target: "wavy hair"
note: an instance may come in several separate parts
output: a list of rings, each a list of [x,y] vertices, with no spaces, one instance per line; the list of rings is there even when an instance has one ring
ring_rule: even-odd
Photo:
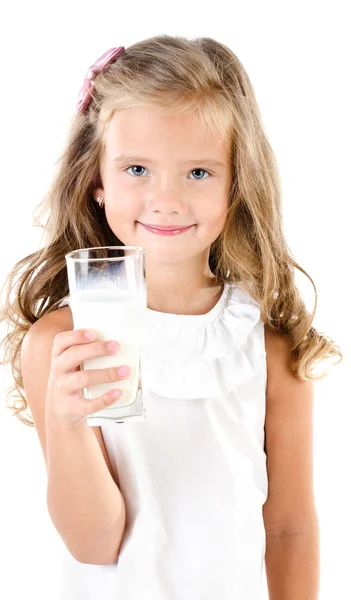
[[[190,114],[201,123],[226,137],[232,165],[232,179],[227,218],[223,230],[210,249],[209,266],[219,282],[234,282],[253,297],[261,306],[261,318],[267,327],[287,336],[294,360],[294,374],[300,381],[312,381],[324,377],[328,371],[318,372],[318,364],[338,355],[340,363],[343,356],[333,340],[312,327],[317,305],[317,292],[313,280],[294,259],[283,233],[280,180],[276,160],[264,129],[252,84],[243,66],[235,54],[225,45],[206,37],[191,39],[161,35],[131,45],[120,58],[96,77],[92,98],[87,111],[73,115],[65,146],[57,163],[57,168],[49,191],[34,211],[34,225],[44,228],[45,246],[18,261],[8,275],[2,290],[5,302],[1,305],[0,322],[7,321],[10,330],[0,344],[4,347],[4,364],[10,364],[15,384],[7,390],[7,405],[23,423],[34,426],[33,420],[24,416],[28,406],[25,396],[20,365],[20,356],[23,339],[30,326],[47,313],[57,309],[62,298],[69,293],[65,259],[65,254],[78,248],[123,245],[110,228],[105,216],[93,199],[92,192],[101,183],[99,169],[107,128],[115,112],[132,106],[155,105],[168,109],[174,114]],[[312,315],[308,312],[295,283],[294,268],[302,272],[310,279],[315,291],[315,305]]]

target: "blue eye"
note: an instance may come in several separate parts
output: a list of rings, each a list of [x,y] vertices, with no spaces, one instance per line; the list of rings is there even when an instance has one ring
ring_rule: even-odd
[[[140,169],[145,170],[145,168],[139,165],[134,165],[125,170],[128,172],[131,169]],[[140,176],[140,173],[137,173],[133,172],[134,175],[139,176]]]
[[[211,177],[210,173],[207,171],[203,169],[197,168],[198,169],[194,169],[191,173],[195,173],[196,171],[199,172],[199,171],[203,173],[207,173],[208,176]],[[195,179],[195,180],[199,180],[196,176]],[[202,176],[200,179],[200,180],[204,179]],[[208,177],[204,177],[206,178]]]

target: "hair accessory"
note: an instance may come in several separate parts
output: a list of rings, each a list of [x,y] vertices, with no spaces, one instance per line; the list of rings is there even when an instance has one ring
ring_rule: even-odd
[[[99,202],[99,206],[101,209],[104,205],[104,200],[103,196],[99,195],[97,198],[98,204]]]
[[[100,73],[117,58],[125,52],[125,48],[123,46],[116,48],[112,48],[104,53],[94,64],[90,66],[85,76],[84,83],[79,92],[76,109],[77,113],[85,110],[90,101],[92,92],[94,88],[94,81],[97,75]]]

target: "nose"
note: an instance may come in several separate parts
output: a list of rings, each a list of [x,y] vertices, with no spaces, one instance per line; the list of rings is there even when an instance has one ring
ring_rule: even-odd
[[[149,190],[148,199],[150,212],[157,214],[182,214],[185,212],[187,203],[184,192],[179,184],[169,179],[165,179],[154,184],[153,189]]]

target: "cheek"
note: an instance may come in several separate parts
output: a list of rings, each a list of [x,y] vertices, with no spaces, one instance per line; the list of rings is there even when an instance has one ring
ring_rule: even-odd
[[[106,208],[106,213],[113,219],[117,218],[122,221],[130,220],[134,215],[138,214],[140,207],[140,196],[127,179],[125,174],[118,173],[116,174],[111,173],[106,177],[105,194],[108,200]]]
[[[227,206],[214,206],[212,203],[211,209],[207,212],[206,216],[204,215],[199,219],[200,225],[199,234],[207,243],[211,243],[220,235],[224,228],[227,216]]]
[[[126,201],[120,198],[122,197],[112,199],[111,196],[105,209],[106,218],[110,228],[121,241],[125,245],[133,245],[134,241],[131,237],[132,229],[134,226],[134,221],[138,219],[133,205],[130,201]]]
[[[227,213],[227,205],[224,201],[223,203],[213,201],[213,200],[207,204],[202,209],[199,213],[199,220],[204,225],[212,228],[218,226],[223,226],[226,219]]]
[[[138,203],[133,202],[131,198],[123,197],[122,194],[117,198],[111,201],[106,209],[106,213],[110,219],[115,220],[120,222],[129,221],[137,217],[138,211]]]

